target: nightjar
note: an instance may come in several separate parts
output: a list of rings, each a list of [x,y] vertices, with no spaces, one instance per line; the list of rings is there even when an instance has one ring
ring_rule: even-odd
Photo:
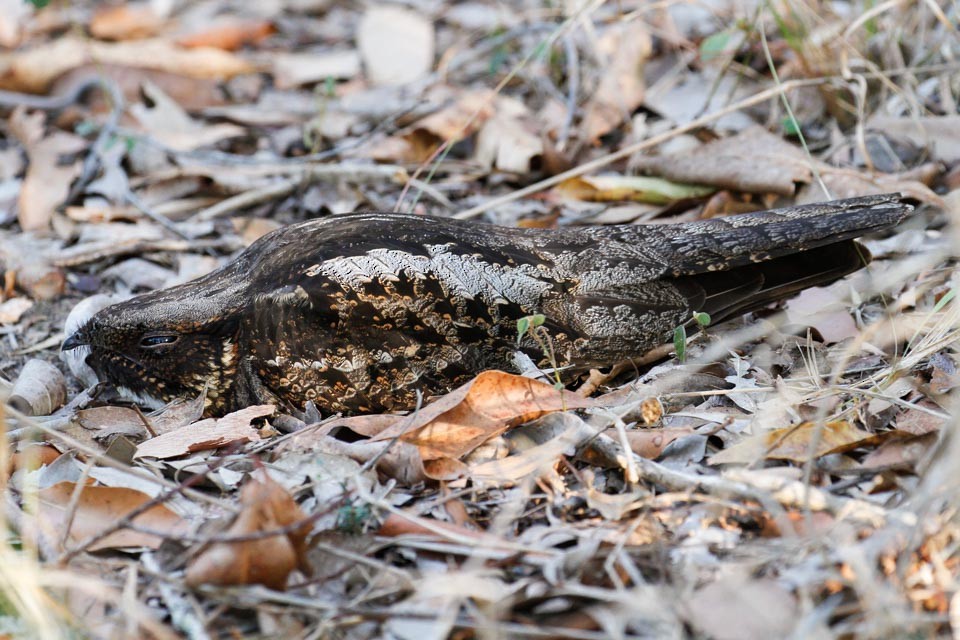
[[[446,392],[488,368],[512,369],[517,343],[517,319],[542,313],[558,363],[568,375],[638,357],[666,340],[698,310],[717,321],[763,307],[812,286],[827,284],[866,265],[870,254],[852,239],[899,223],[911,209],[894,193],[678,224],[569,227],[552,230],[511,228],[432,217],[383,213],[364,213],[327,217],[285,227],[260,238],[228,265],[189,283],[136,297],[101,310],[65,341],[62,349],[87,349],[86,361],[100,378],[132,398],[154,405],[179,397],[206,394],[206,414],[217,415],[255,403],[274,403],[298,411],[310,400],[325,412],[381,412],[410,409],[421,392],[425,398]],[[518,346],[542,365],[549,366],[540,344],[527,335]]]

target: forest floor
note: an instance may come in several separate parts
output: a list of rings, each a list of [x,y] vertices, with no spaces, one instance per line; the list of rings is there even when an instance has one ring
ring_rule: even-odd
[[[734,2],[411,0],[400,3],[342,3],[331,0],[124,2],[0,0],[0,379],[6,435],[0,443],[0,638],[714,638],[719,639],[960,637],[960,440],[955,433],[958,368],[957,233],[950,223],[960,212],[960,5],[954,2]],[[900,192],[916,209],[898,229],[864,240],[875,261],[852,276],[731,322],[693,329],[616,376],[597,372],[560,392],[541,371],[492,372],[406,416],[280,415],[269,405],[203,420],[203,399],[186,399],[151,413],[99,393],[81,363],[61,359],[60,344],[82,319],[109,302],[195,278],[229,261],[257,238],[290,222],[362,210],[411,212],[534,228],[692,221],[781,206],[889,192]]]

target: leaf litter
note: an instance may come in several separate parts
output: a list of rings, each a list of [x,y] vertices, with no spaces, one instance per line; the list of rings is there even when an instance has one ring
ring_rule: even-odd
[[[955,216],[960,184],[955,121],[960,90],[953,7],[888,3],[859,14],[843,3],[746,9],[736,3],[674,4],[654,12],[640,3],[588,3],[557,10],[474,1],[382,7],[294,1],[255,6],[218,0],[197,7],[151,3],[0,4],[0,90],[0,112],[0,376],[7,436],[0,450],[7,538],[0,546],[0,567],[30,567],[13,579],[0,569],[0,635],[7,637],[201,637],[480,637],[712,637],[957,637],[958,441],[954,429],[958,325]],[[589,375],[579,392],[557,390],[531,360],[523,376],[493,371],[407,415],[327,416],[310,407],[296,416],[251,406],[218,419],[202,419],[202,396],[148,413],[97,387],[82,358],[56,352],[64,336],[105,303],[202,275],[280,224],[359,209],[467,216],[524,228],[692,220],[828,198],[898,190],[921,207],[895,234],[865,240],[876,261],[854,276],[735,321],[688,333],[680,359],[669,344],[648,360]]]

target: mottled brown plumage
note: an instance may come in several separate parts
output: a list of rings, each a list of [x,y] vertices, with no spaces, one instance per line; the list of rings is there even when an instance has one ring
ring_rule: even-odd
[[[419,391],[426,397],[448,391],[486,368],[512,368],[519,317],[543,313],[560,364],[574,371],[637,357],[664,341],[697,310],[709,313],[716,321],[760,307],[811,286],[828,283],[863,266],[870,257],[852,238],[897,224],[910,209],[896,194],[861,198],[674,225],[582,227],[553,230],[517,229],[428,217],[375,213],[328,217],[287,227],[262,237],[230,264],[193,282],[133,298],[100,311],[64,344],[64,350],[88,345],[87,361],[101,380],[142,401],[157,403],[207,391],[209,413],[221,413],[254,403],[268,402],[299,410],[311,399],[324,411],[377,412],[412,408]],[[520,347],[545,365],[540,347],[528,337]]]

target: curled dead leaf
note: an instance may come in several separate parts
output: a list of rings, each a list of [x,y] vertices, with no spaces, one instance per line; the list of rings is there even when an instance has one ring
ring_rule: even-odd
[[[552,386],[533,379],[498,371],[488,371],[479,374],[476,378],[414,414],[410,421],[405,420],[379,434],[374,440],[386,440],[399,436],[401,440],[418,446],[424,460],[443,458],[457,459],[472,451],[479,445],[511,428],[550,412],[593,406],[593,401],[566,390],[558,390]]]
[[[293,497],[282,487],[262,472],[245,484],[240,493],[241,513],[224,534],[228,536],[247,536],[251,538],[232,542],[215,542],[201,552],[189,565],[186,572],[186,583],[192,587],[203,584],[226,585],[259,584],[279,590],[284,588],[290,573],[297,567],[309,575],[310,568],[307,558],[307,538],[312,526],[308,521],[291,531],[265,536],[256,535],[285,528],[307,519]]]
[[[25,364],[12,388],[9,400],[10,405],[23,414],[35,416],[49,415],[66,403],[67,390],[65,378],[59,369],[46,361],[35,359],[31,359]]]

